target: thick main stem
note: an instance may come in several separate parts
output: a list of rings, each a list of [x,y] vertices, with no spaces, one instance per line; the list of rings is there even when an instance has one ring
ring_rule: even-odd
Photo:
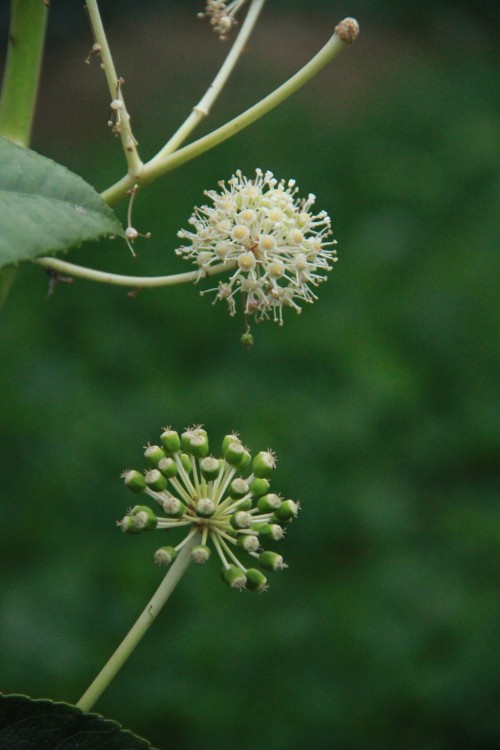
[[[0,99],[0,135],[24,147],[29,145],[41,68],[48,13],[48,9],[41,0],[11,0],[11,11],[8,38],[8,49]],[[7,298],[17,270],[12,265],[0,269],[0,310]]]
[[[199,543],[200,535],[196,534],[181,550],[156,592],[127,635],[89,687],[76,704],[83,711],[89,712],[121,668],[152,624],[185,572],[191,561],[190,552],[193,546]]]
[[[12,0],[6,64],[0,101],[0,135],[25,147],[29,145],[42,59],[48,11],[46,5],[40,0]]]

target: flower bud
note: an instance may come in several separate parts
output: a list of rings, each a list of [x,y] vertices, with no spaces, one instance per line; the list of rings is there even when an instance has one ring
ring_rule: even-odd
[[[157,469],[167,478],[171,478],[176,476],[178,472],[178,467],[174,460],[170,457],[163,457],[158,463]]]
[[[146,473],[145,477],[145,481],[148,487],[155,491],[160,492],[164,490],[167,486],[167,479],[162,475],[160,471],[156,469],[152,469]]]
[[[199,544],[193,547],[190,552],[190,556],[192,561],[196,564],[205,564],[208,560],[210,556],[211,552],[210,548],[208,546]]]
[[[166,429],[160,437],[161,442],[165,450],[169,453],[175,453],[179,451],[181,446],[180,439],[178,433],[172,430]]]
[[[293,518],[297,516],[298,510],[298,506],[293,500],[287,500],[282,502],[278,508],[274,509],[274,516],[279,522],[291,520]]]
[[[165,454],[161,447],[156,445],[152,445],[147,447],[144,452],[144,456],[148,462],[152,467],[157,468],[159,461],[165,457]]]
[[[270,476],[275,467],[276,463],[273,454],[267,451],[261,451],[254,457],[252,467],[254,475],[259,478],[266,478]]]
[[[262,572],[255,568],[251,568],[246,571],[247,583],[247,588],[251,591],[255,591],[259,592],[265,590],[267,587],[267,579]]]
[[[245,573],[241,569],[235,565],[229,565],[228,567],[223,569],[221,574],[224,581],[232,588],[237,589],[241,589],[245,588],[247,580]]]
[[[191,473],[192,469],[192,463],[190,458],[188,454],[184,453],[182,453],[180,457],[181,463],[184,469],[188,474]]]
[[[176,558],[178,554],[174,547],[170,546],[165,546],[160,548],[155,552],[154,557],[155,562],[159,565],[170,565]]]
[[[271,493],[261,497],[257,503],[258,510],[262,513],[271,513],[281,506],[282,500],[279,496],[273,493]]]
[[[135,470],[127,471],[123,476],[125,485],[132,491],[135,493],[140,493],[144,491],[146,487],[146,482],[144,476],[139,472]]]
[[[263,551],[259,556],[259,562],[263,568],[267,570],[274,571],[282,569],[286,566],[283,560],[282,556],[272,551]]]
[[[246,332],[242,334],[241,339],[241,343],[246,347],[244,348],[249,348],[253,345],[254,341],[254,339],[253,335],[249,332]]]

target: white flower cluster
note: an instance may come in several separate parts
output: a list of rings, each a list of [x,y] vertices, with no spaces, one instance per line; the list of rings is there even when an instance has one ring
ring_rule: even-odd
[[[228,33],[237,22],[235,16],[238,11],[247,0],[232,0],[232,2],[226,2],[222,0],[207,0],[205,11],[197,14],[199,18],[209,17],[211,25],[221,40],[226,39]]]
[[[300,302],[313,302],[318,298],[311,289],[326,279],[326,272],[332,269],[330,263],[336,261],[335,240],[331,240],[331,221],[325,210],[315,214],[311,211],[316,197],[310,193],[306,199],[297,198],[298,189],[294,180],[277,180],[270,171],[256,170],[256,179],[248,179],[238,170],[229,181],[220,181],[221,193],[214,190],[204,191],[214,206],[204,205],[195,209],[189,221],[194,231],[180,230],[178,236],[189,241],[192,245],[179,247],[175,252],[184,258],[193,260],[200,269],[200,279],[211,267],[222,263],[234,271],[227,282],[220,282],[215,290],[217,299],[227,300],[231,316],[236,313],[235,297],[239,293],[243,300],[244,313],[258,321],[272,316],[275,322],[283,323],[283,307],[292,307],[300,314]]]

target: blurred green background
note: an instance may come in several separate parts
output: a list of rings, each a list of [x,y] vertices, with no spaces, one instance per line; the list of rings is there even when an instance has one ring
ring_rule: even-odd
[[[498,62],[493,32],[499,6],[492,2],[271,2],[232,80],[200,135],[235,115],[293,74],[324,42],[342,16],[356,15],[362,27],[359,41],[297,95],[252,128],[148,188],[138,199],[133,223],[154,237],[136,244],[136,261],[122,243],[105,241],[71,252],[72,261],[123,273],[150,274],[190,270],[173,252],[177,235],[204,191],[239,168],[250,175],[257,165],[296,182],[332,215],[340,260],[315,304],[298,316],[289,310],[283,329],[269,323],[257,327],[255,347],[246,352],[238,341],[244,325],[191,286],[144,292],[131,300],[123,289],[76,281],[47,299],[47,277],[38,267],[22,266],[1,317],[1,344],[0,690],[75,702],[141,611],[163,575],[151,562],[157,536],[125,537],[113,527],[131,501],[118,476],[124,468],[143,468],[142,445],[157,440],[162,426],[203,422],[216,442],[234,428],[254,450],[273,446],[280,460],[273,485],[301,502],[303,510],[283,545],[289,569],[273,578],[267,595],[237,594],[219,583],[217,562],[189,571],[164,612],[95,709],[142,734],[162,749],[300,750],[306,747],[387,750],[494,749],[500,733],[494,698],[498,669],[498,586],[493,559],[500,535],[495,494],[495,450],[498,444],[496,263],[494,225],[498,202]],[[201,2],[107,3],[102,8],[143,156],[152,155],[202,95],[227,50],[195,16]],[[82,64],[92,41],[80,4],[54,4],[33,146],[103,188],[124,173],[119,143],[107,132],[108,97],[99,64]]]

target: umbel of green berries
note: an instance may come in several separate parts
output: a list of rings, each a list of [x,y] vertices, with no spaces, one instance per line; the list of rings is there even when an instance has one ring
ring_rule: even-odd
[[[222,563],[221,578],[232,588],[263,592],[267,587],[267,579],[262,570],[275,571],[286,567],[281,554],[264,549],[265,545],[282,539],[286,527],[298,513],[299,504],[270,491],[270,477],[276,466],[276,459],[272,450],[260,451],[253,458],[236,433],[223,438],[220,458],[211,456],[207,432],[201,427],[192,427],[180,434],[166,427],[160,437],[160,445],[147,445],[144,455],[150,468],[143,473],[136,470],[125,471],[123,476],[126,486],[133,492],[153,499],[164,515],[159,515],[146,505],[135,505],[118,524],[125,533],[136,534],[142,531],[184,529],[185,537],[175,546],[162,546],[155,552],[155,561],[161,565],[170,565],[176,558],[180,549],[197,535],[201,536],[200,543],[192,547],[190,554],[193,563],[205,564],[214,548]],[[240,560],[241,555],[253,563],[249,567]]]

